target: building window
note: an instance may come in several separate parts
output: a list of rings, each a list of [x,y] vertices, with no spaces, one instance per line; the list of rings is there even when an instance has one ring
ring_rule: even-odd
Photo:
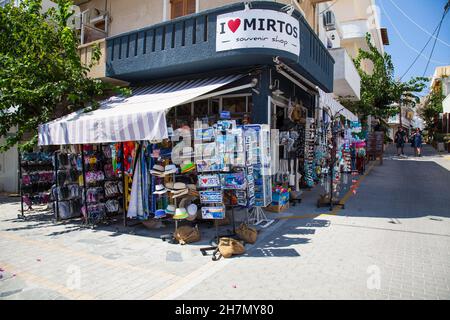
[[[223,101],[223,110],[226,111],[230,111],[232,115],[234,114],[238,114],[238,115],[246,112],[246,98],[244,97],[239,97],[237,98],[224,98]]]
[[[237,124],[242,124],[242,121],[245,116],[250,116],[252,107],[253,105],[252,101],[252,97],[247,95],[239,95],[232,97],[222,97],[222,111],[229,111],[231,115],[231,118],[237,120]]]
[[[196,0],[172,0],[170,1],[171,7],[171,19],[191,14],[196,12]]]

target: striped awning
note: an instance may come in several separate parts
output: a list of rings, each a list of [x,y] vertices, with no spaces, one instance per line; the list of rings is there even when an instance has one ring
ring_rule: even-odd
[[[90,112],[78,111],[39,126],[39,134],[38,141],[39,145],[57,145],[103,143],[148,140],[152,141],[166,139],[168,135],[165,114],[166,110],[194,99],[243,77],[240,75],[227,76],[172,82],[164,82],[155,84],[151,86],[133,88],[131,97],[121,97],[115,96],[101,102],[99,108]]]
[[[346,108],[339,103],[336,99],[334,99],[333,95],[329,93],[325,93],[324,91],[319,88],[317,88],[319,92],[320,100],[320,104],[321,106],[329,109],[331,113],[331,116],[335,116],[337,114],[344,116],[347,120],[352,121],[358,121],[358,117]]]

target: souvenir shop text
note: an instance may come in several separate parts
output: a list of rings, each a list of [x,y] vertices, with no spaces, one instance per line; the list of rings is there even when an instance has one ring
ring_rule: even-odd
[[[296,18],[285,13],[272,10],[266,10],[256,9],[258,10],[238,11],[220,15],[217,17],[216,47],[216,51],[220,51],[233,50],[247,48],[268,48],[286,51],[299,56],[299,34],[300,30],[299,26],[299,22]]]

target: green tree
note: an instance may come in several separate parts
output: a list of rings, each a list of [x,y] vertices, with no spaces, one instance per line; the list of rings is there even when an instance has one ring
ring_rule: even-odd
[[[361,79],[360,101],[342,100],[342,104],[358,114],[362,119],[366,119],[370,115],[382,121],[398,113],[399,109],[394,103],[401,105],[407,104],[413,107],[419,102],[419,98],[415,93],[422,91],[426,83],[426,78],[419,77],[413,78],[406,82],[402,82],[394,79],[394,66],[390,55],[386,53],[382,54],[378,50],[371,42],[371,36],[367,32],[366,40],[369,50],[359,49],[358,56],[353,60]],[[372,72],[368,72],[363,69],[363,62],[370,61],[373,67]]]
[[[6,137],[6,143],[0,147],[0,151],[4,151],[18,143],[20,148],[29,148],[37,143],[37,131],[38,125],[85,107],[92,109],[97,107],[96,99],[112,92],[123,92],[120,88],[113,86],[96,79],[87,78],[87,75],[91,67],[98,62],[100,51],[97,46],[93,51],[93,59],[91,65],[83,65],[77,53],[79,38],[76,33],[68,24],[69,19],[73,14],[71,8],[72,2],[68,0],[56,0],[58,7],[49,9],[46,13],[41,11],[41,0],[23,0],[18,6],[8,5],[0,9],[0,137]],[[13,134],[7,134],[11,129]]]
[[[419,112],[420,117],[422,118],[425,124],[425,128],[428,134],[428,138],[432,140],[437,132],[435,122],[435,118],[439,116],[439,114],[443,112],[443,101],[445,97],[442,90],[442,84],[439,84],[439,87],[429,93],[424,102],[422,107]]]

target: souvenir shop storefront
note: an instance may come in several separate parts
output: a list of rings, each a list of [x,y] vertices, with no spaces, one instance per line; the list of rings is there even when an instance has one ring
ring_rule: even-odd
[[[102,102],[99,109],[86,113],[81,111],[39,126],[39,145],[44,146],[59,146],[52,159],[55,181],[52,195],[56,218],[61,219],[80,217],[88,224],[97,225],[112,216],[122,215],[125,224],[134,221],[143,222],[156,219],[193,221],[197,219],[224,219],[227,207],[236,207],[250,210],[251,223],[267,223],[265,216],[259,208],[280,212],[301,200],[302,189],[310,188],[319,183],[328,188],[326,182],[334,149],[336,182],[340,173],[355,170],[350,153],[351,146],[356,144],[351,133],[358,128],[357,118],[319,89],[316,95],[304,91],[299,85],[271,68],[269,72],[271,82],[277,85],[277,94],[269,98],[270,123],[253,124],[252,113],[254,108],[252,92],[258,83],[258,72],[174,82],[163,82],[143,87],[135,87],[131,97],[113,97]]]
[[[362,143],[353,140],[358,127],[357,118],[333,100],[325,91],[332,91],[333,73],[333,60],[297,10],[290,14],[283,11],[283,5],[271,2],[255,2],[251,7],[235,4],[185,18],[184,27],[194,18],[204,38],[204,44],[211,52],[196,62],[195,50],[185,57],[188,62],[178,65],[177,74],[173,75],[173,65],[163,66],[174,48],[181,56],[188,43],[177,49],[177,33],[172,38],[173,43],[149,54],[167,54],[158,67],[136,63],[142,48],[159,41],[157,37],[159,30],[171,30],[170,22],[144,30],[144,35],[153,34],[152,41],[130,43],[129,39],[140,40],[139,33],[122,35],[107,40],[109,75],[132,83],[132,95],[128,97],[112,97],[102,102],[97,110],[89,112],[79,111],[39,126],[39,145],[57,148],[52,157],[54,176],[51,198],[57,219],[81,217],[85,223],[96,225],[112,217],[122,216],[125,225],[136,222],[152,225],[157,222],[173,223],[177,231],[179,222],[193,226],[192,239],[198,239],[198,223],[207,220],[222,220],[230,214],[234,220],[234,208],[246,210],[246,223],[265,227],[271,224],[263,211],[280,212],[301,202],[302,190],[320,184],[336,192],[341,172],[356,170],[352,146],[362,148]],[[255,22],[263,19],[284,21],[277,30],[256,28]],[[133,64],[116,44],[128,43],[122,37],[127,37],[130,48],[136,48]],[[243,45],[240,40],[256,33],[264,37]],[[278,41],[268,41],[267,32]],[[180,36],[190,35],[189,27]],[[198,36],[190,45],[198,45]],[[169,35],[161,41],[168,41]]]
[[[257,81],[252,74],[234,74],[232,75],[172,82],[162,82],[147,86],[135,87],[131,97],[113,97],[102,102],[97,110],[89,112],[78,112],[39,126],[39,145],[44,146],[61,146],[54,153],[53,159],[55,180],[50,197],[54,203],[54,212],[57,219],[81,218],[85,224],[95,226],[122,217],[125,227],[139,223],[151,228],[158,224],[173,225],[174,232],[162,238],[177,243],[188,243],[200,240],[199,228],[213,219],[216,226],[228,216],[233,224],[233,234],[251,234],[250,237],[241,236],[246,242],[255,242],[256,231],[247,227],[245,223],[236,230],[234,215],[236,208],[246,211],[245,221],[249,224],[268,223],[261,208],[268,206],[272,200],[271,135],[270,126],[266,124],[251,124],[249,113],[252,108],[251,90]]]

